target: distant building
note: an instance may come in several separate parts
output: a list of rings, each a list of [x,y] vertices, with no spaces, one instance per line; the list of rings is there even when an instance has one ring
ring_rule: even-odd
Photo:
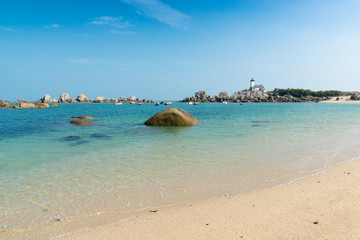
[[[266,91],[265,87],[261,84],[259,85],[255,85],[255,80],[252,78],[250,81],[250,89],[249,87],[250,92],[266,92]]]

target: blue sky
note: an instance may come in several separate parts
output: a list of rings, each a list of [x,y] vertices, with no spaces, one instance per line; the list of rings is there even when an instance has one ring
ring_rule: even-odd
[[[57,98],[63,91],[73,96],[84,94],[92,98],[99,96],[115,97],[136,95],[141,98],[162,99],[181,99],[199,90],[206,90],[210,95],[225,91],[230,93],[247,88],[251,77],[268,89],[293,87],[317,90],[333,89],[346,90],[360,90],[360,0],[354,0],[288,0],[221,0],[81,0],[1,0],[0,5],[0,99],[21,99],[36,100],[46,93]]]

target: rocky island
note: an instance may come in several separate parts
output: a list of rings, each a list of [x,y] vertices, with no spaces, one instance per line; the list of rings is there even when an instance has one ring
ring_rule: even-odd
[[[243,90],[234,92],[234,94],[230,95],[226,92],[221,92],[217,95],[213,96],[208,94],[204,91],[199,91],[195,92],[194,96],[187,97],[179,102],[231,102],[235,103],[256,102],[315,102],[326,101],[330,100],[335,97],[335,101],[340,99],[340,97],[347,97],[349,101],[353,101],[360,100],[360,96],[359,92],[344,92],[332,90],[326,91],[315,91],[300,89],[294,89],[290,88],[286,89],[281,89],[277,88],[272,91],[266,91],[263,85],[255,85],[255,80],[252,78],[250,81],[250,88]]]

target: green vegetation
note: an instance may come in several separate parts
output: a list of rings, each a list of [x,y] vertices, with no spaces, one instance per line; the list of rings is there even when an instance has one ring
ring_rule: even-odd
[[[308,89],[280,89],[275,92],[281,96],[285,96],[283,95],[289,94],[294,97],[304,97],[308,96],[319,97],[333,97],[340,96],[342,92],[340,91],[333,90],[321,91],[312,91]]]

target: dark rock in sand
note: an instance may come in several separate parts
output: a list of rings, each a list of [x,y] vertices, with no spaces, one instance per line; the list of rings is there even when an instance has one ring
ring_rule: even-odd
[[[85,126],[95,125],[93,123],[82,120],[71,120],[69,123],[76,125]]]
[[[198,120],[184,110],[177,108],[170,108],[156,114],[145,122],[145,125],[152,126],[192,126],[197,124]]]
[[[72,116],[74,117],[69,117],[72,118],[85,119],[96,119],[94,117],[88,116]]]

